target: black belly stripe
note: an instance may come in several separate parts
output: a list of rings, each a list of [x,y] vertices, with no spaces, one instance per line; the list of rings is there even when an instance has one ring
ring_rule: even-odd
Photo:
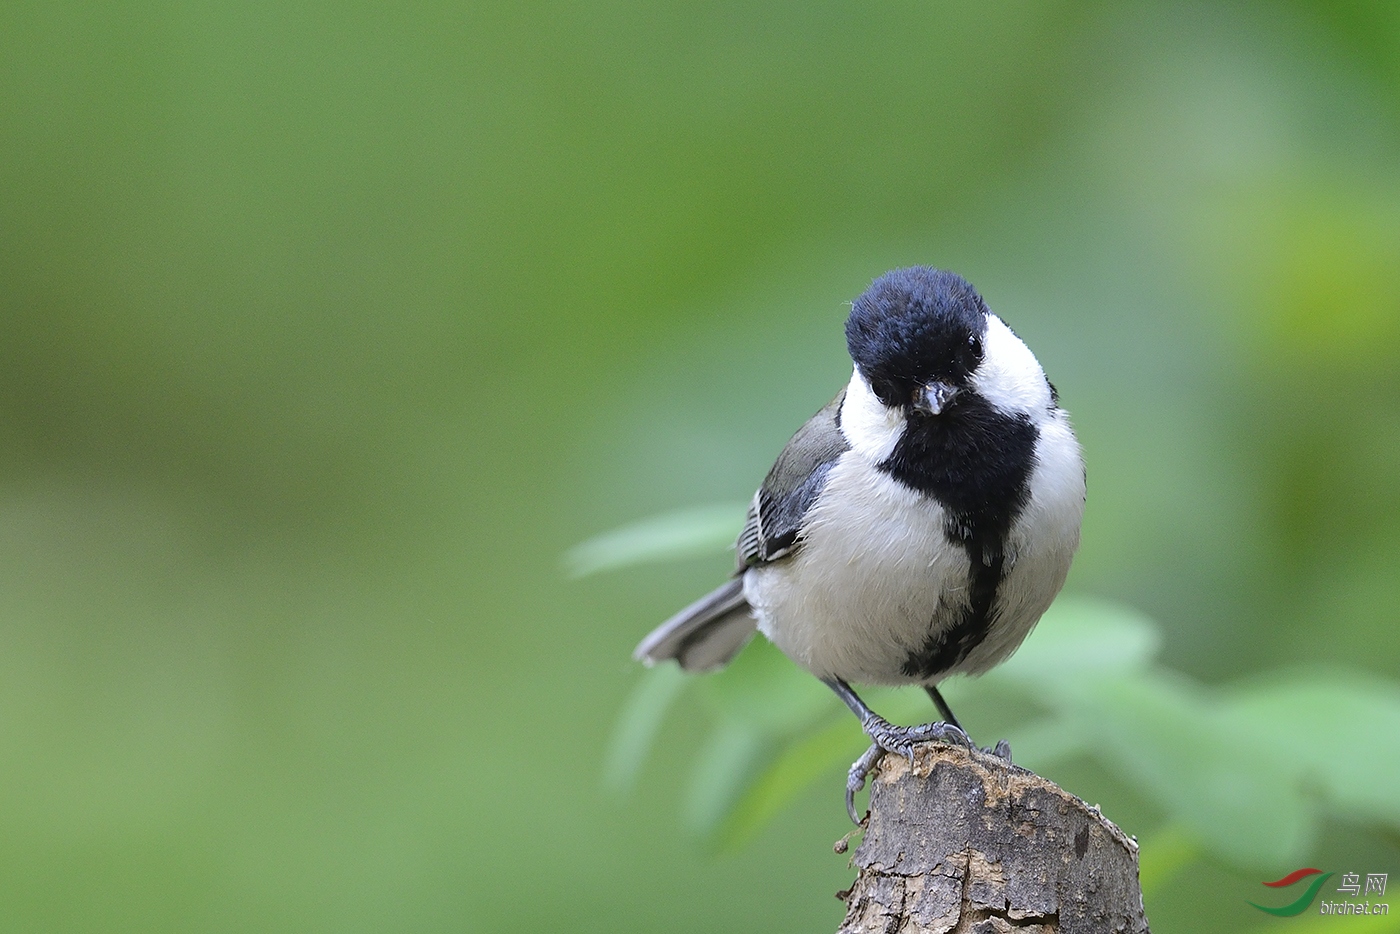
[[[995,602],[998,588],[1003,576],[1003,558],[997,557],[990,566],[974,557],[970,584],[971,598],[967,607],[950,626],[936,614],[929,624],[932,633],[925,644],[908,656],[901,669],[904,675],[926,680],[949,670],[964,660],[971,651],[985,639],[996,619]]]
[[[1012,525],[1029,500],[1029,480],[1035,465],[1035,447],[1039,433],[1028,417],[1003,414],[974,394],[968,392],[940,416],[912,419],[891,457],[879,466],[894,478],[940,502],[948,516],[945,535],[949,543],[963,548],[971,563],[969,601],[955,620],[936,612],[927,642],[909,655],[901,668],[904,675],[926,681],[957,666],[985,639],[997,620],[996,596],[1005,571],[1005,547]]]

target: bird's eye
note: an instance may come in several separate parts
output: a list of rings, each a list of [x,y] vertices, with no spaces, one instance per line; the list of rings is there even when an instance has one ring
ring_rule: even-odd
[[[981,337],[977,335],[971,335],[963,349],[957,354],[959,365],[969,372],[976,369],[982,361],[983,349]]]

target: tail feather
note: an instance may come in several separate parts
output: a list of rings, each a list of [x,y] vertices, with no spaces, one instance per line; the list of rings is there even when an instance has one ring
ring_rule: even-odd
[[[734,579],[679,612],[651,632],[634,650],[634,657],[648,665],[674,658],[683,669],[690,671],[702,671],[722,666],[732,659],[756,631],[756,621],[744,596],[741,579]]]

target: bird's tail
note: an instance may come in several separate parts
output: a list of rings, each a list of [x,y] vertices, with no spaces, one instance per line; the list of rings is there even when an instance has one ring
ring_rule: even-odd
[[[673,657],[684,670],[702,671],[720,667],[729,662],[756,632],[756,621],[743,594],[742,579],[736,578],[680,611],[649,634],[634,651],[634,657],[650,666]]]

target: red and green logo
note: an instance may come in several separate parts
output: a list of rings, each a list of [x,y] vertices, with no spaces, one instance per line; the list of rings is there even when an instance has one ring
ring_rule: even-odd
[[[1297,900],[1289,904],[1278,907],[1270,907],[1249,902],[1253,907],[1275,916],[1288,917],[1299,915],[1311,906],[1322,886],[1333,873],[1323,873],[1317,868],[1300,868],[1275,881],[1261,883],[1267,887],[1276,888],[1289,887],[1308,877],[1315,877]]]

